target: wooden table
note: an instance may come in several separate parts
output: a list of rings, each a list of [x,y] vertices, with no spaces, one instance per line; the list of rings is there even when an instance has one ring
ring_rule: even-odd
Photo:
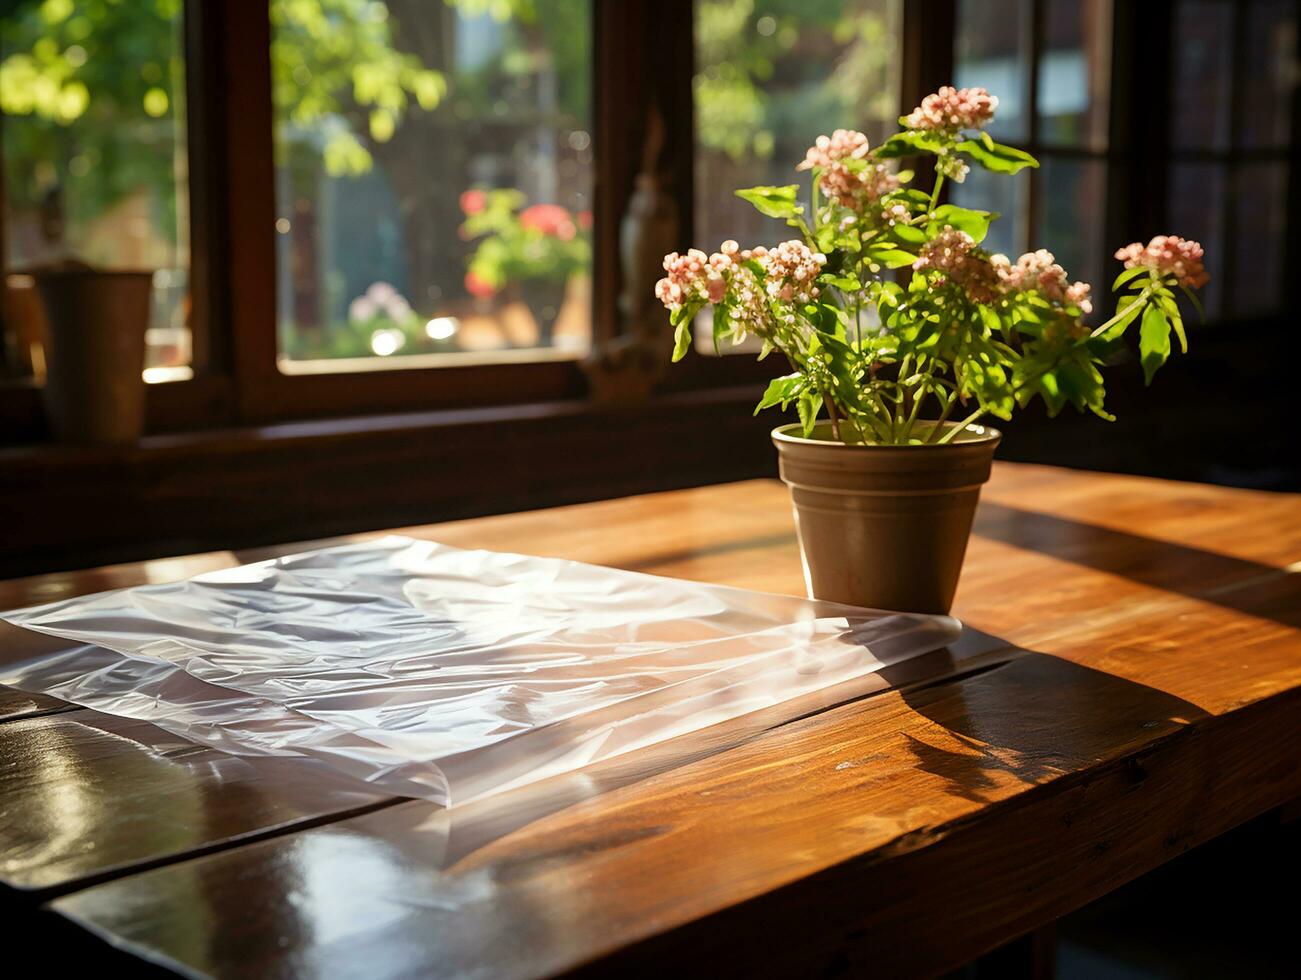
[[[687,967],[720,974],[805,975],[869,968],[881,975],[926,974],[950,968],[1081,905],[1246,819],[1301,796],[1301,497],[1000,463],[983,499],[955,611],[973,630],[953,648],[914,661],[893,676],[896,689],[816,707],[766,731],[721,729],[696,747],[670,746],[448,812],[425,802],[383,798],[285,760],[238,760],[166,735],[154,727],[0,690],[0,873],[11,922],[75,923],[154,961],[221,976],[527,976],[581,970],[645,972]],[[420,528],[407,532],[458,545],[559,556],[684,578],[790,593],[803,591],[785,488],[773,482],[752,482]],[[0,583],[0,609],[199,572],[267,555],[219,553]]]

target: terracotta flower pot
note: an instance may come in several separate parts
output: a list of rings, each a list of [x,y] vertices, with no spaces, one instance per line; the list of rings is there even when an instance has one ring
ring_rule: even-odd
[[[820,422],[810,438],[802,438],[799,424],[779,427],[771,433],[778,450],[781,479],[789,485],[810,597],[882,609],[941,614],[949,612],[956,589],[981,487],[988,480],[994,451],[1002,436],[996,429],[972,425],[951,444],[923,446],[883,446],[845,445],[832,439],[828,422]]]
[[[53,434],[62,441],[101,444],[129,442],[138,439],[143,432],[145,335],[148,324],[153,273],[63,268],[32,271],[45,307],[48,328],[47,373],[43,396]]]

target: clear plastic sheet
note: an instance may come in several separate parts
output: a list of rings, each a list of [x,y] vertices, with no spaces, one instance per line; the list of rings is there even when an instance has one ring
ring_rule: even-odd
[[[231,753],[310,757],[386,791],[450,804],[572,770],[851,680],[954,641],[961,628],[952,618],[884,612],[669,579],[561,560],[464,550],[409,538],[389,537],[205,574],[184,582],[126,589],[0,614],[13,625],[68,641],[67,646],[0,653],[0,684],[51,695],[104,712],[144,719],[174,733]]]

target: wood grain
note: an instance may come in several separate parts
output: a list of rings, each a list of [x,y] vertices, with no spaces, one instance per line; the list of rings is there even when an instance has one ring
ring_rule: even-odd
[[[1301,633],[1297,626],[1301,499],[1286,496],[1002,464],[985,494],[955,613],[998,639],[965,672],[962,657],[929,666],[940,679],[818,710],[801,720],[620,771],[584,775],[452,813],[416,802],[116,879],[57,899],[53,910],[156,955],[214,974],[536,975],[588,968],[641,971],[690,961],[719,973],[803,974],[861,967],[893,975],[943,970],[1079,905],[1197,843],[1300,793]],[[781,486],[762,481],[416,529],[412,532],[454,544],[559,556],[779,592],[802,590],[787,501]],[[126,567],[62,580],[65,589],[145,574]],[[7,597],[55,582],[0,585]]]
[[[73,882],[86,883],[124,868],[136,868],[296,825],[305,825],[327,816],[345,816],[372,808],[388,798],[296,760],[235,757],[168,734],[148,723],[81,709],[7,721],[0,731],[5,763],[0,772],[0,883],[38,898]]]

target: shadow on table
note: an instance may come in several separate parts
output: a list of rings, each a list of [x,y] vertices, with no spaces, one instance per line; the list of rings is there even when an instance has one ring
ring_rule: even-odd
[[[957,684],[946,684],[902,692],[903,699],[913,710],[937,725],[933,737],[903,733],[917,768],[941,777],[952,794],[982,803],[1007,796],[1007,775],[1024,784],[1037,784],[1113,757],[1209,715],[1201,707],[1166,692],[1047,654],[1023,651],[1021,656],[982,676]]]
[[[973,532],[979,536],[1038,552],[1154,587],[1301,629],[1301,580],[1294,584],[1284,569],[1201,549],[993,502],[981,502]]]

